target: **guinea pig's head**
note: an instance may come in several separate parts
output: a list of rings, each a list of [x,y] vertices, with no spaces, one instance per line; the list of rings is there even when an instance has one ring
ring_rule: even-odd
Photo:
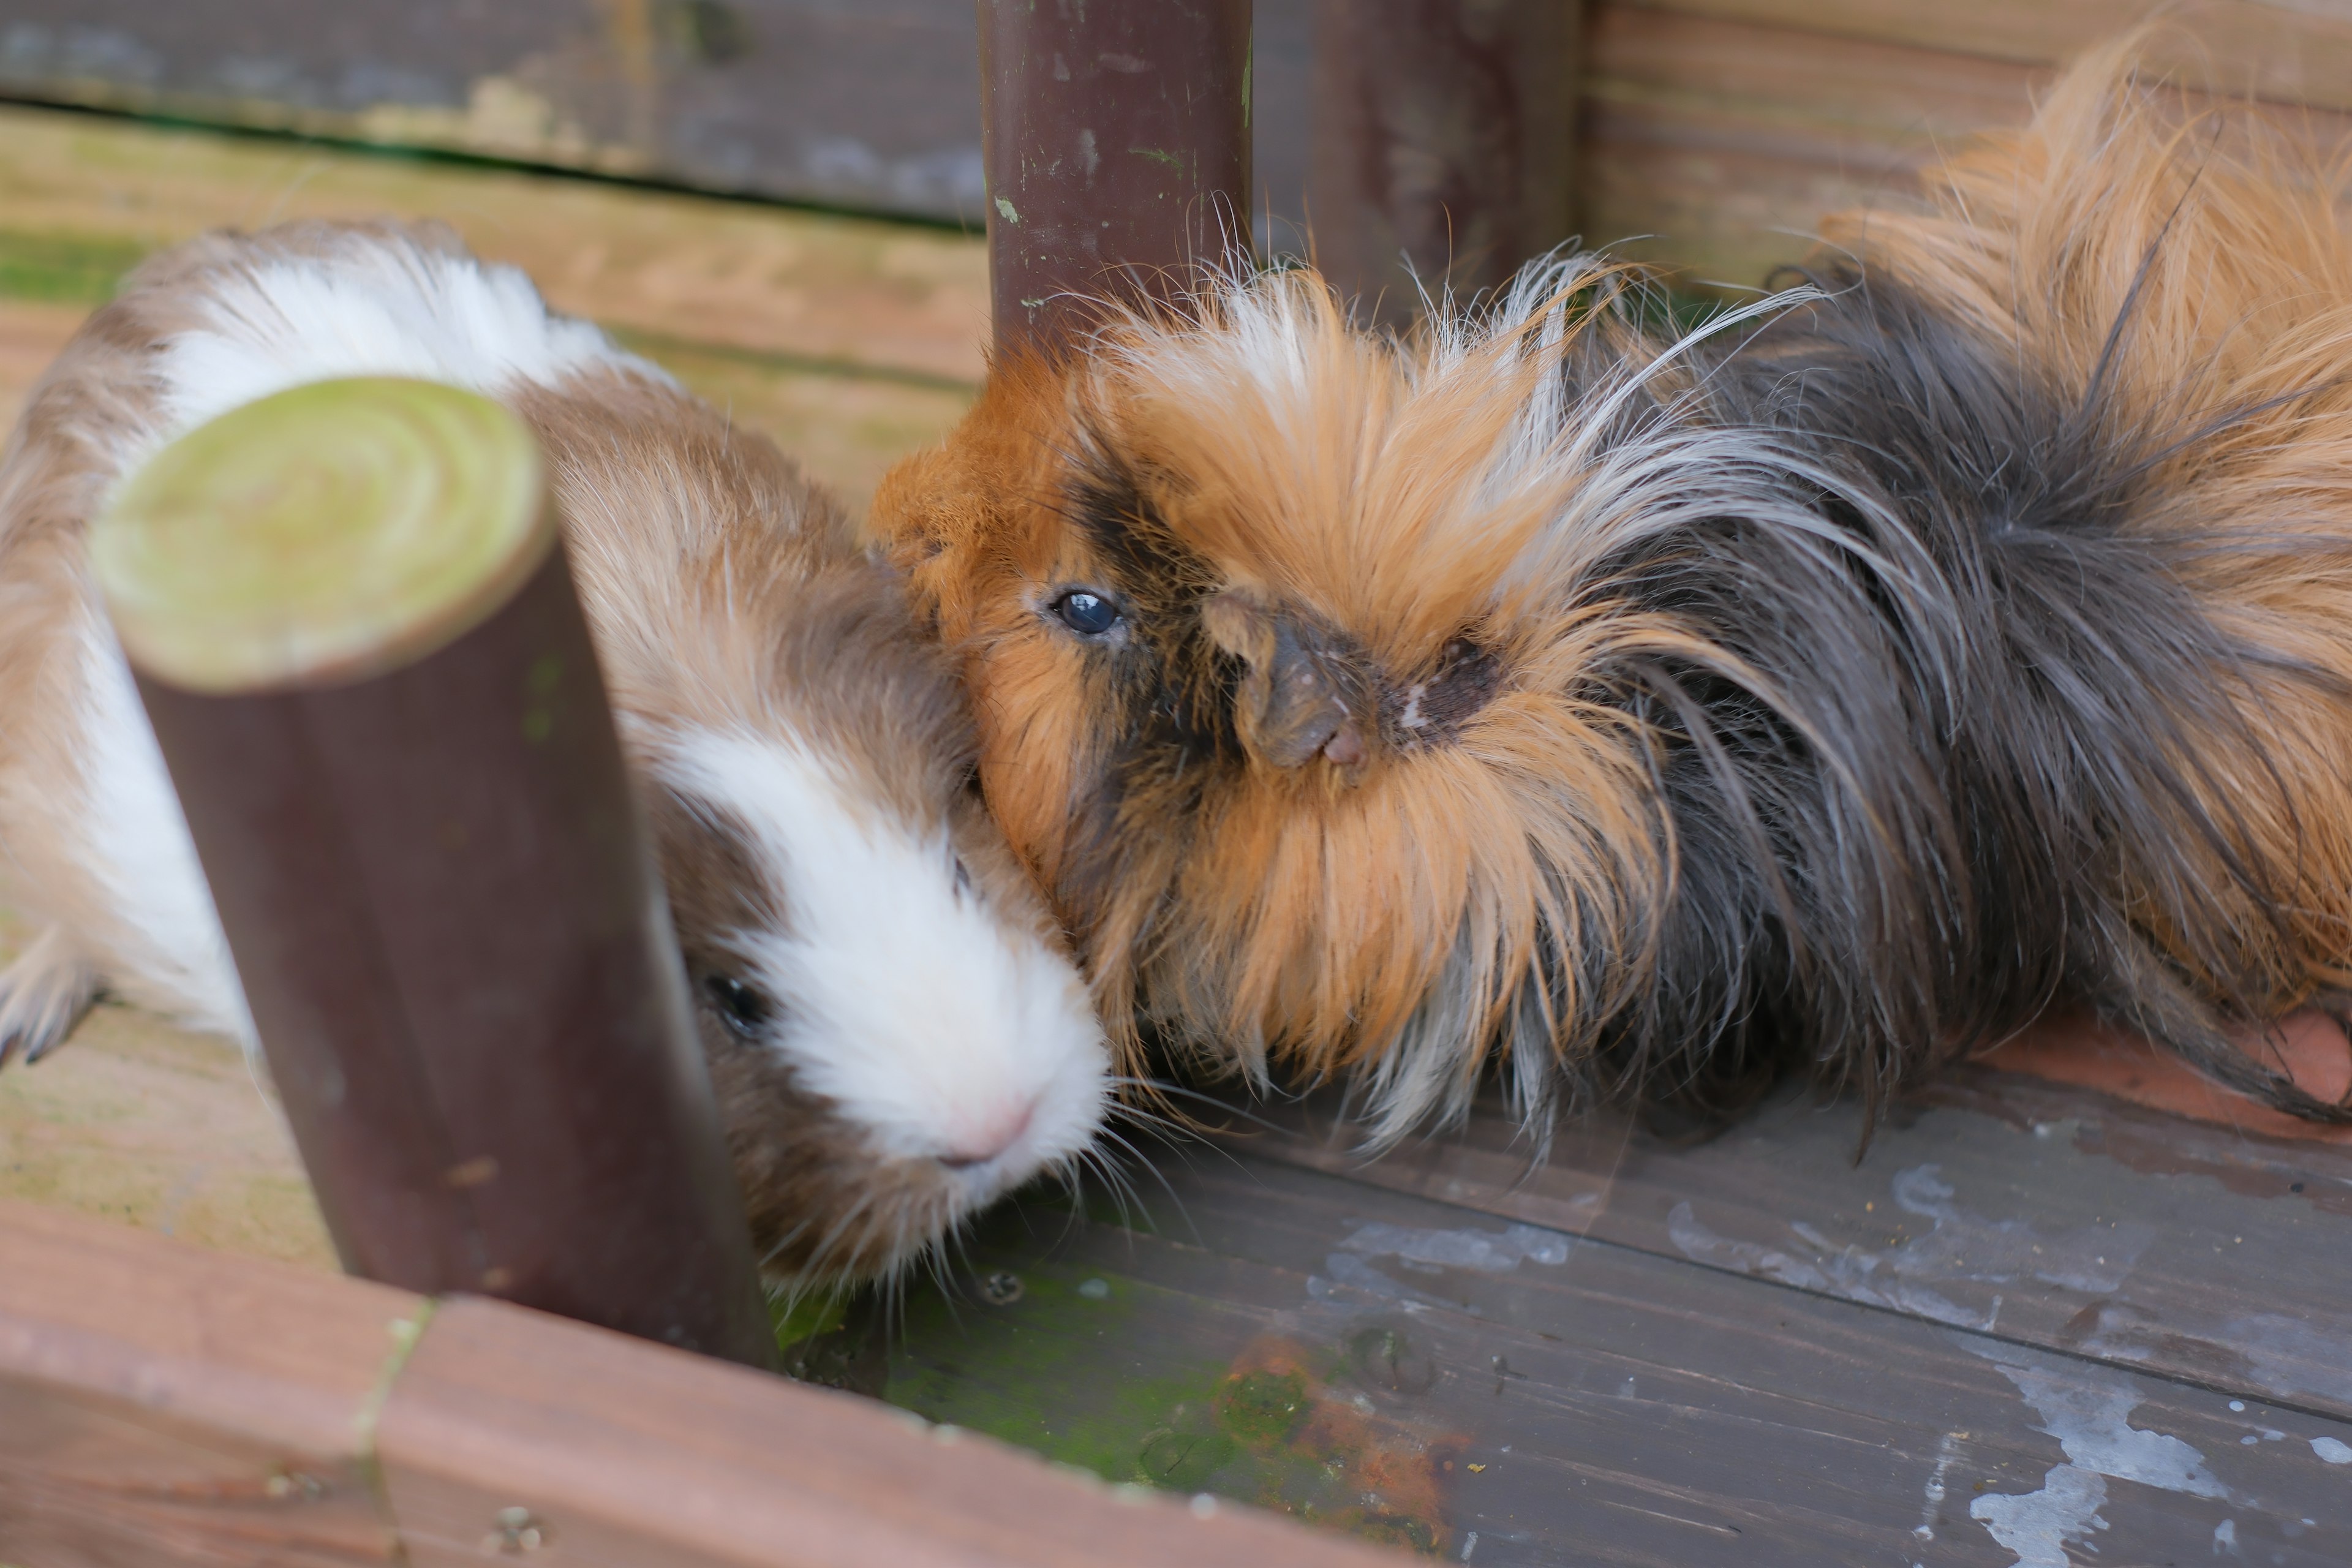
[[[1042,1172],[1066,1172],[1089,1152],[1109,1102],[1109,1055],[1061,931],[972,787],[977,742],[955,670],[913,623],[898,576],[865,551],[837,507],[769,445],[665,386],[631,376],[603,376],[562,398],[524,400],[542,439],[625,742],[639,777],[727,1134],[765,1268],[772,1278],[811,1281],[881,1275],[921,1256],[973,1210]]]
[[[1311,1072],[1370,1066],[1392,1123],[1460,1099],[1515,1008],[1577,1009],[1580,976],[1555,963],[1532,1004],[1519,983],[1584,921],[1603,920],[1655,874],[1638,744],[1616,713],[1578,696],[1574,668],[1605,630],[1557,595],[1540,559],[1601,461],[1557,438],[1566,344],[1590,332],[1568,309],[1525,311],[1518,325],[1438,330],[1402,343],[1357,329],[1312,274],[1288,272],[1238,283],[1181,317],[1129,321],[1068,360],[1000,362],[979,405],[942,447],[906,461],[877,494],[874,524],[976,692],[986,798],[1080,941],[1113,1033],[1137,1016],[1158,1035],[1257,1068],[1270,1051]]]

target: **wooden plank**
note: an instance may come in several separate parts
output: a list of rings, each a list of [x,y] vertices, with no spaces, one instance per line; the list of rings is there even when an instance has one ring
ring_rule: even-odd
[[[1943,1567],[2062,1562],[2057,1537],[2071,1523],[2105,1563],[2202,1563],[2221,1541],[2254,1563],[2333,1564],[2352,1552],[2352,1491],[2330,1458],[2351,1427],[2252,1396],[2225,1394],[1601,1243],[1256,1160],[1207,1154],[1170,1173],[1156,1235],[1101,1211],[1078,1220],[1043,1205],[997,1215],[976,1237],[956,1300],[918,1293],[889,1367],[891,1400],[1031,1446],[1112,1479],[1217,1491],[1411,1544],[1454,1562],[1749,1568],[1885,1562]]]
[[[229,1568],[256,1563],[318,1568],[397,1560],[363,1474],[360,1415],[421,1312],[421,1300],[404,1292],[278,1265],[235,1258],[18,1204],[0,1202],[0,1560],[35,1568],[80,1568],[136,1563]]]
[[[905,1564],[910,1568],[1284,1563],[1307,1568],[1370,1568],[1390,1558],[1257,1512],[1108,1488],[957,1431],[928,1428],[882,1406],[500,1303],[463,1299],[429,1313],[423,1299],[378,1286],[237,1258],[23,1205],[0,1205],[0,1561],[32,1568],[349,1568],[372,1562],[426,1567],[552,1548],[559,1562],[670,1568]]]
[[[530,1531],[569,1563],[651,1568],[754,1563],[793,1568],[1118,1564],[1121,1568],[1276,1562],[1306,1568],[1371,1568],[1387,1558],[1251,1511],[1106,1488],[951,1428],[923,1428],[867,1400],[789,1383],[499,1304],[463,1300],[443,1307],[386,1405],[377,1436],[384,1484],[412,1568],[474,1563]]]
[[[1689,268],[1696,277],[1754,287],[1772,267],[1799,258],[1822,215],[1838,208],[1909,201],[1916,174],[1946,146],[1975,132],[2021,123],[2060,50],[1968,54],[1881,26],[1836,30],[1837,13],[1700,5],[1674,8],[1609,3],[1591,11],[1580,138],[1580,216],[1587,240],[1603,244],[1629,236],[1662,236],[1631,252]],[[2273,37],[2259,47],[2236,34],[2214,34],[2215,64],[2192,77],[2233,96],[2251,82],[2252,61],[2331,58],[2333,34]],[[2290,93],[2270,83],[2291,107],[2266,111],[2278,128],[2327,149],[2341,143],[2352,127],[2337,104],[2327,92]],[[2105,35],[2087,30],[2069,49]],[[2037,7],[2052,15],[2072,15],[2074,7]]]
[[[1510,1122],[1483,1109],[1460,1135],[1433,1139],[1367,1165],[1320,1104],[1274,1113],[1291,1129],[1252,1145],[1259,1154],[1493,1215],[1549,1225],[1668,1258],[2202,1384],[2242,1390],[2339,1419],[2352,1417],[2352,1148],[2204,1125],[2036,1079],[1977,1068],[1956,1072],[1906,1106],[1861,1156],[1857,1111],[1789,1097],[1706,1144],[1676,1148],[1609,1121],[1569,1127],[1546,1166],[1531,1171]]]
[[[1834,37],[1878,41],[2032,64],[2052,64],[2155,17],[2174,23],[2192,38],[2161,44],[2159,58],[2224,92],[2252,91],[2279,102],[2352,108],[2352,19],[2326,0],[2210,0],[2184,5],[2160,0],[1991,0],[1962,6],[1913,0],[1610,0],[1610,4],[1675,16],[1756,23]]]
[[[979,380],[988,321],[986,260],[981,239],[896,225],[428,162],[131,124],[49,111],[0,109],[0,292],[93,305],[110,296],[114,278],[146,253],[220,226],[253,227],[295,218],[431,217],[450,223],[480,255],[522,267],[559,309],[672,344],[702,344],[784,356],[794,369],[888,372],[955,393]]]
[[[979,227],[984,210],[977,48],[970,0],[15,0],[0,26],[0,94],[367,142],[434,148]],[[1261,0],[1254,95],[1269,111],[1256,129],[1262,186],[1286,219],[1298,216],[1305,174],[1310,0]]]
[[[176,1030],[160,1019],[120,1005],[100,1005],[78,1027],[71,1045],[27,1068],[19,1063],[0,1077],[0,1199],[31,1200],[50,1208],[103,1216],[223,1252],[300,1263],[314,1270],[332,1271],[334,1253],[284,1124],[234,1043]]]
[[[987,317],[985,258],[979,239],[897,226],[475,169],[113,122],[49,110],[0,110],[0,423],[12,423],[26,388],[60,349],[88,307],[110,297],[116,277],[150,250],[219,225],[256,226],[281,217],[396,214],[451,220],[483,254],[524,266],[563,310],[594,317],[745,425],[770,434],[856,510],[891,462],[941,436],[965,408],[981,371]]]

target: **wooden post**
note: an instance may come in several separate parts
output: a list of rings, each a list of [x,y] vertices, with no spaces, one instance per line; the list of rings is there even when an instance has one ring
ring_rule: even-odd
[[[509,414],[472,394],[419,382],[362,379],[302,387],[236,410],[165,448],[132,479],[90,533],[92,562],[184,808],[280,1098],[343,1260],[352,1272],[417,1291],[490,1294],[657,1340],[766,1365],[773,1350],[679,965],[531,437]]]
[[[1314,260],[1343,294],[1362,298],[1365,318],[1400,326],[1418,310],[1420,289],[1470,293],[1503,282],[1518,265],[1570,237],[1580,7],[1569,0],[1318,0],[1313,95],[1314,133],[1307,205]]]
[[[1097,299],[1172,298],[1195,281],[1194,266],[1248,247],[1250,0],[978,0],[992,308],[999,349],[1024,342],[1050,351],[1096,321]]]

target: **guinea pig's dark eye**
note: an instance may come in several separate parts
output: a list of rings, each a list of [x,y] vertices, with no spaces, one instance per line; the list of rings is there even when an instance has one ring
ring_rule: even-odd
[[[724,1022],[736,1032],[748,1035],[754,1032],[772,1016],[773,1006],[769,998],[757,989],[730,975],[712,973],[704,982],[705,994]]]
[[[1052,607],[1057,617],[1074,632],[1086,637],[1101,637],[1113,630],[1122,618],[1116,605],[1103,595],[1083,588],[1068,590],[1053,601]]]

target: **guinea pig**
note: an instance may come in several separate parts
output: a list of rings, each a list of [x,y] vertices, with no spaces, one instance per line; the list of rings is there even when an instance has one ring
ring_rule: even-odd
[[[812,1282],[886,1274],[920,1257],[964,1216],[1024,1180],[1087,1158],[1108,1103],[1108,1053],[1065,939],[969,785],[975,736],[953,669],[918,632],[896,577],[860,543],[842,509],[768,441],[740,428],[587,324],[551,314],[519,271],[478,263],[438,227],[307,224],[202,238],[150,260],[94,315],[38,385],[0,461],[0,834],[17,904],[39,933],[0,979],[0,1059],[54,1048],[101,990],[248,1042],[252,1027],[183,816],[85,563],[84,529],[115,482],[163,443],[221,412],[298,384],[356,374],[402,374],[457,384],[503,401],[540,438],[586,615],[667,890],[726,1132],[765,1268],[780,1282]]]
[[[1866,1105],[2055,1007],[2084,1007],[2146,1031],[2208,1070],[2302,1114],[2343,1119],[2226,1037],[2336,990],[2345,946],[2344,789],[2341,522],[2342,446],[2317,423],[2340,376],[2339,212],[2304,185],[2210,196],[2211,238],[2176,265],[2181,289],[2239,267],[2192,342],[2135,270],[2192,155],[2146,121],[2110,116],[2113,148],[2080,122],[2113,62],[2072,79],[2031,133],[1979,158],[1942,214],[1887,243],[1922,281],[1881,316],[1871,259],[1673,333],[1637,275],[1592,256],[1544,262],[1483,309],[1451,307],[1402,340],[1364,331],[1309,271],[1232,276],[1181,309],[1113,316],[1080,353],[1007,356],[946,445],[902,463],[877,494],[874,524],[976,691],[985,795],[1076,934],[1122,1049],[1160,1041],[1215,1068],[1351,1078],[1372,1145],[1463,1109],[1493,1062],[1539,1138],[1555,1102],[1612,1099],[1727,1114],[1791,1071],[1860,1092]],[[2046,278],[2077,321],[2039,358],[2034,311],[2009,302]],[[2310,331],[2238,348],[2238,380],[2199,355],[2241,319]],[[2254,209],[2276,262],[2231,261],[2228,216]],[[2189,485],[2192,437],[2235,450],[2220,490]],[[2157,426],[2133,422],[2153,391],[2186,380],[2202,389]],[[2313,248],[2331,258],[2319,296],[2279,305]],[[2145,323],[2153,346],[2126,361],[2098,346]],[[1916,307],[1944,337],[1895,331]],[[2273,707],[2294,715],[2294,739],[2270,739]],[[2009,179],[2008,209],[1969,198]],[[1938,301],[1949,272],[1978,291]]]

